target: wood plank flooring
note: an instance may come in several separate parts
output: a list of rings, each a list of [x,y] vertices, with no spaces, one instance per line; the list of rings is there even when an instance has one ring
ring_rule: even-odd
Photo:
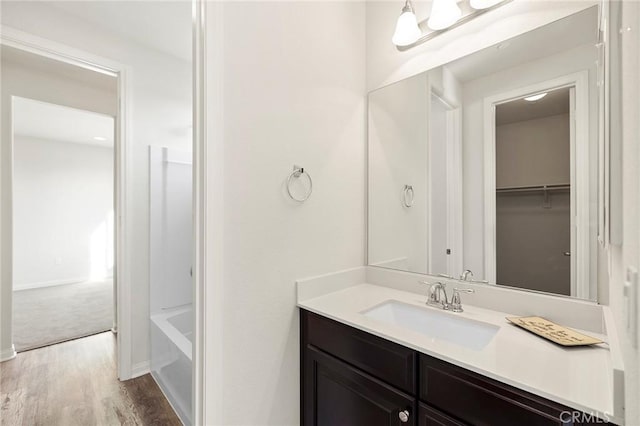
[[[115,360],[115,337],[110,331],[87,337],[21,353],[15,359],[0,363],[0,393],[1,397],[0,426],[26,425],[30,426],[151,425],[182,425],[155,382],[149,374],[124,382],[117,380]]]

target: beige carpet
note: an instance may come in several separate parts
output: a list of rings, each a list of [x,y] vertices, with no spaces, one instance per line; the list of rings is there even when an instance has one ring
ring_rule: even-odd
[[[111,329],[113,325],[113,283],[111,279],[104,281],[94,281],[26,290],[14,291],[13,296],[13,339],[17,351],[23,351],[97,333]]]

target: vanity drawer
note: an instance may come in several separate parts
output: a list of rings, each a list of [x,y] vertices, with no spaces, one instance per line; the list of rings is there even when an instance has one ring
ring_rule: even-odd
[[[420,355],[419,375],[420,379],[419,399],[424,402],[461,421],[473,425],[499,426],[528,425],[572,425],[572,421],[564,422],[560,419],[567,419],[571,416],[562,413],[568,411],[574,411],[564,406],[493,380],[461,368],[425,355]]]
[[[417,356],[415,351],[340,323],[304,310],[300,310],[303,338],[307,343],[316,347],[398,388],[411,394],[416,394],[416,372]]]

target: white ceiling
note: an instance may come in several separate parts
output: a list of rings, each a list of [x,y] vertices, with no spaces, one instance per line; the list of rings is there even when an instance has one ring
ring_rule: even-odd
[[[24,98],[13,97],[13,135],[64,142],[85,144],[106,147],[113,147],[114,137],[114,118],[106,115]],[[107,138],[103,141],[96,140],[95,137]]]
[[[165,1],[81,1],[50,1],[49,4],[75,17],[112,33],[126,40],[130,40],[148,47],[190,62],[192,53],[192,7],[191,0]]]
[[[578,13],[539,28],[494,46],[484,49],[445,65],[463,83],[529,62],[556,54],[585,44],[597,42],[598,16],[598,7],[594,6]]]
[[[569,97],[570,88],[563,88],[548,92],[546,96],[537,101],[531,102],[521,99],[516,100],[501,104],[496,107],[496,124],[499,125],[536,119],[561,114],[568,114],[570,109],[570,102]]]

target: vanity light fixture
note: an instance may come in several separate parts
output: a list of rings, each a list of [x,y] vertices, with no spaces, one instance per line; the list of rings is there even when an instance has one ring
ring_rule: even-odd
[[[421,44],[437,36],[446,31],[462,25],[478,16],[512,1],[513,0],[433,0],[430,16],[425,22],[418,22],[410,0],[405,0],[405,4],[398,19],[392,41],[401,52]],[[424,33],[420,27],[428,29]]]
[[[97,141],[106,141],[107,139],[106,137],[96,136],[94,136],[93,139]]]
[[[543,98],[547,95],[547,92],[543,93],[541,93],[527,97],[524,98],[524,100],[530,102],[534,102],[539,100]]]
[[[392,41],[397,46],[407,46],[417,41],[423,33],[420,29],[410,0],[406,0],[406,1],[401,14],[398,19]]]
[[[457,5],[456,0],[433,0],[431,12],[427,22],[428,27],[434,30],[442,30],[449,27],[459,20],[462,15],[462,12],[459,6]]]

